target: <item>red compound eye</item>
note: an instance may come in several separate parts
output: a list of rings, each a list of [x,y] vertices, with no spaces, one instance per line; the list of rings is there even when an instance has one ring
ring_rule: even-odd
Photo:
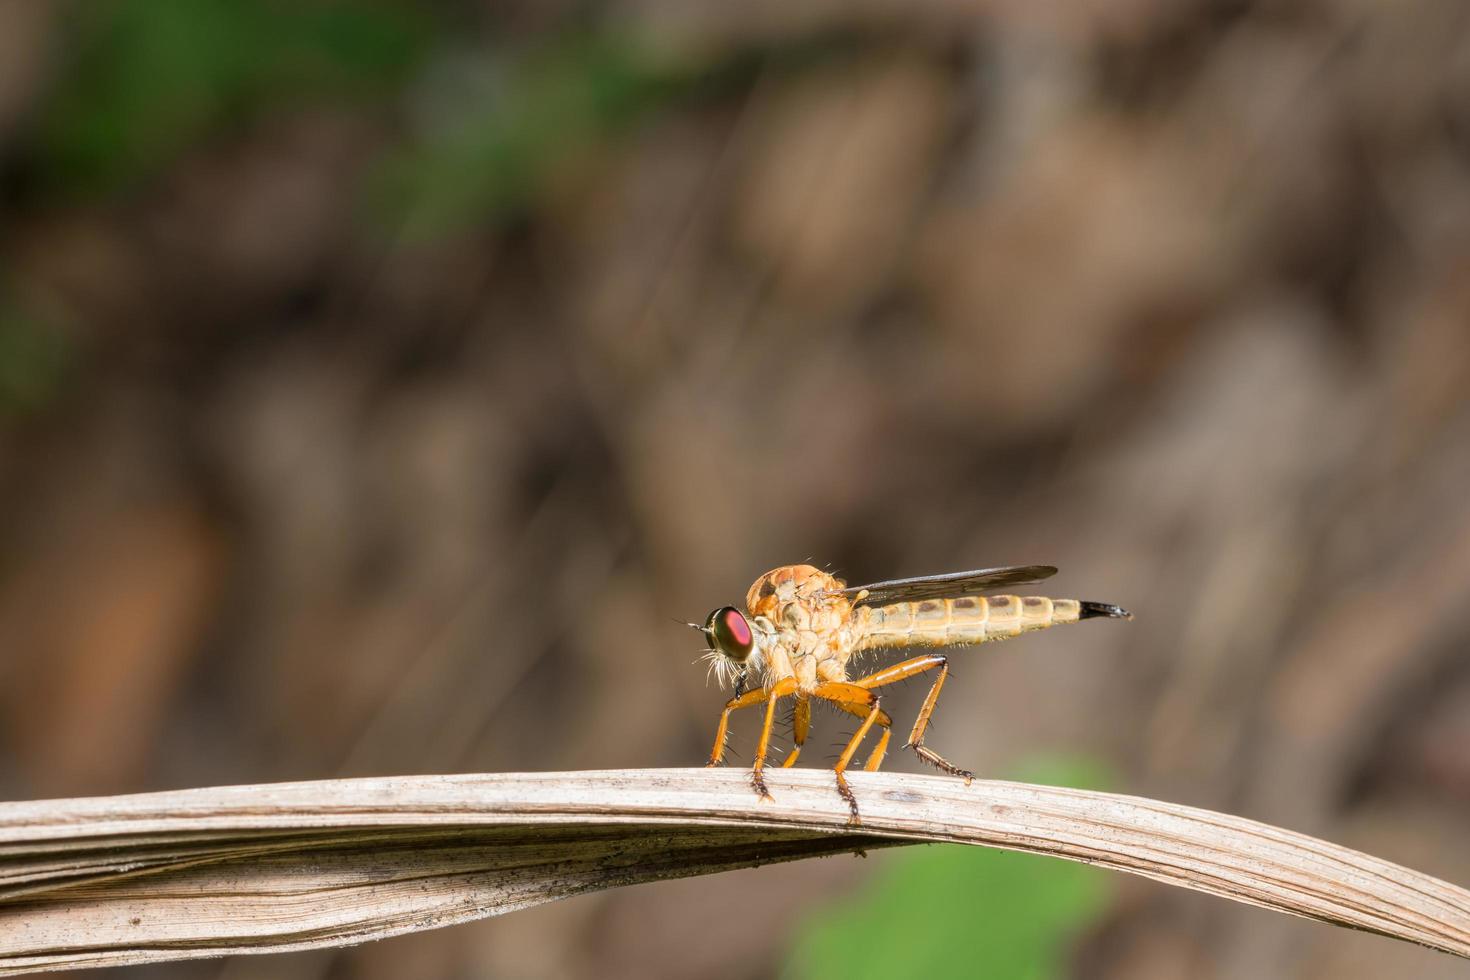
[[[752,634],[749,626],[743,615],[731,607],[723,616],[725,624],[736,644],[742,646],[749,646],[753,640]]]
[[[743,663],[752,653],[754,645],[752,632],[746,619],[736,608],[726,606],[711,613],[707,621],[707,628],[717,649],[732,660]]]

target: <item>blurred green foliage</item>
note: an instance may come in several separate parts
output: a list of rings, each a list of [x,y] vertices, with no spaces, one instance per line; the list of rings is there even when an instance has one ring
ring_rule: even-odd
[[[931,845],[875,854],[871,860],[883,862],[860,895],[819,911],[799,927],[785,970],[786,977],[892,980],[961,976],[1037,980],[1065,975],[1070,944],[1106,909],[1106,873],[1080,864],[1045,857],[962,845]],[[1055,759],[1029,763],[1017,778],[1036,783],[1098,789],[1111,782],[1099,765],[1081,759]]]
[[[697,63],[615,28],[596,26],[570,29],[523,52],[496,60],[480,52],[472,68],[454,75],[425,101],[438,110],[431,122],[383,166],[374,187],[376,214],[410,237],[431,238],[454,233],[487,221],[505,220],[533,204],[559,175],[596,161],[599,148],[652,114],[673,105],[704,99],[719,100],[747,89],[763,72],[794,73],[853,53],[846,37],[799,38],[764,47],[731,47]]]
[[[68,59],[40,119],[39,148],[41,180],[55,192],[107,192],[151,174],[224,121],[275,104],[326,97],[360,98],[396,85],[416,67],[433,35],[432,24],[415,4],[305,0],[87,0],[70,8]]]
[[[0,287],[0,418],[26,414],[44,408],[56,395],[72,360],[73,351],[67,338],[61,331],[37,318],[14,301]]]
[[[674,99],[742,88],[762,69],[791,69],[845,50],[831,39],[725,52],[708,63],[690,64],[625,32],[583,23],[518,48],[515,35],[499,36],[492,47],[460,46],[452,25],[426,5],[371,0],[88,0],[71,7],[57,81],[37,117],[35,171],[42,189],[53,196],[116,194],[159,172],[190,147],[272,110],[331,99],[390,101],[409,110],[409,129],[399,147],[390,147],[369,182],[370,215],[395,231],[419,238],[444,236],[487,221],[505,220],[531,204],[559,174],[586,164],[605,141]]]
[[[439,93],[433,103],[442,111],[410,147],[391,158],[384,166],[374,191],[379,212],[411,237],[434,237],[511,213],[530,202],[562,166],[575,165],[603,140],[687,88],[692,78],[648,47],[614,32],[567,34],[504,64],[484,63],[449,80],[450,92]]]

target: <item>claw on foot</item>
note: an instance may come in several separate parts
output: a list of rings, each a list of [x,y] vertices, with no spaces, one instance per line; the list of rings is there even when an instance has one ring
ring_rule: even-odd
[[[761,770],[759,768],[752,770],[751,779],[751,783],[753,788],[761,800],[773,802],[773,799],[769,793],[764,777]]]

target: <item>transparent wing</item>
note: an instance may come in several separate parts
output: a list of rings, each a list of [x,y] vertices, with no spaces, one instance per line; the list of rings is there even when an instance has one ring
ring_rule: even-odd
[[[890,603],[954,597],[983,593],[1007,587],[1038,582],[1056,574],[1057,569],[1051,566],[1038,565],[1034,566],[1012,566],[901,579],[845,588],[834,593],[850,597],[857,605],[882,605]]]

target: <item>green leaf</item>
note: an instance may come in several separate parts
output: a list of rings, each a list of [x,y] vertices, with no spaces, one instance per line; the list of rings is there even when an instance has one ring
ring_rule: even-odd
[[[799,929],[784,971],[791,978],[841,977],[845,980],[894,980],[959,976],[1035,980],[1065,975],[1070,944],[1106,909],[1106,876],[1099,870],[1071,862],[983,848],[941,844],[874,854],[871,859],[881,864],[861,894],[812,915]],[[1027,781],[1092,789],[1107,781],[1100,765],[1081,759],[1045,759],[1024,767]]]

